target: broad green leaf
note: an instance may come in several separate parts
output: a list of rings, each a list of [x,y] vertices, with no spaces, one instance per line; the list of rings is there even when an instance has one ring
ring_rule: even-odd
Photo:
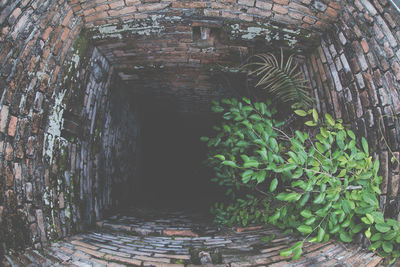
[[[371,241],[376,241],[381,239],[382,238],[382,234],[380,233],[376,233],[371,237]]]
[[[321,193],[314,199],[313,203],[316,204],[320,204],[324,201],[325,197],[325,193]]]
[[[270,192],[274,192],[276,189],[278,184],[278,180],[279,179],[275,178],[271,181],[270,188]]]
[[[331,115],[327,113],[328,114],[325,114],[326,121],[332,126],[336,125],[335,124],[335,122]]]
[[[294,253],[292,259],[294,261],[298,259],[299,259],[302,254],[302,249],[301,247],[296,249],[295,248]]]
[[[368,225],[372,224],[372,223],[367,217],[363,217],[362,216],[361,221]]]
[[[350,130],[347,130],[347,132],[351,139],[355,140],[356,138],[354,132]]]
[[[318,242],[321,242],[323,239],[325,234],[325,230],[321,227],[319,227],[317,238]]]
[[[382,249],[387,253],[389,253],[393,251],[393,244],[389,242],[386,241],[382,243]]]
[[[307,234],[312,232],[312,227],[307,225],[302,225],[298,227],[297,226],[297,230],[302,233]]]
[[[244,168],[258,168],[259,164],[259,162],[255,160],[250,160],[246,162],[243,165]]]
[[[222,164],[228,166],[233,167],[237,167],[236,163],[232,161],[223,161]]]
[[[312,212],[306,209],[307,210],[302,210],[300,213],[303,217],[308,218],[310,218],[312,216]]]
[[[318,112],[314,109],[312,109],[312,115],[315,123],[316,122],[318,121]]]
[[[286,201],[290,202],[291,201],[300,199],[301,196],[302,195],[294,192],[291,193],[287,194],[283,200]]]
[[[290,249],[287,249],[280,251],[280,256],[285,257],[289,257],[293,252],[293,250],[289,248]]]
[[[352,241],[352,239],[348,233],[342,230],[340,233],[340,238],[343,242],[347,242],[347,243]]]
[[[302,117],[306,116],[307,114],[307,112],[303,110],[295,110],[294,112],[298,115]]]
[[[256,175],[257,183],[260,183],[264,181],[266,177],[266,171],[260,171],[257,175],[257,177]]]
[[[300,242],[296,242],[291,248],[293,250],[295,250],[303,247],[303,241],[298,241]]]
[[[316,221],[316,217],[312,217],[308,219],[307,219],[305,223],[307,225],[311,225]]]
[[[318,125],[313,121],[306,121],[304,124],[311,127]]]
[[[221,155],[217,154],[219,155],[215,155],[214,157],[219,159],[223,161],[225,160],[225,156]]]
[[[243,102],[244,102],[250,105],[251,103],[251,102],[248,98],[244,97],[242,98]]]
[[[373,222],[374,224],[374,219],[372,215],[368,213],[367,212],[366,216],[372,224]]]
[[[391,228],[391,227],[384,223],[378,223],[374,225],[376,226],[375,227],[379,232],[384,233],[388,232]]]
[[[363,225],[362,224],[358,224],[354,226],[351,228],[352,233],[358,233],[363,229]]]
[[[272,150],[276,153],[279,151],[279,147],[277,142],[275,138],[271,137],[269,140],[270,145]]]
[[[397,233],[398,232],[391,230],[393,231],[390,231],[386,233],[383,235],[383,239],[388,241],[391,240],[392,240],[396,237]]]

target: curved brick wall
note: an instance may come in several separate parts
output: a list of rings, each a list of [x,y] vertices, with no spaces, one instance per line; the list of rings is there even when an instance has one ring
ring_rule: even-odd
[[[140,117],[122,88],[133,88],[144,69],[149,68],[154,72],[164,69],[163,74],[171,85],[165,90],[179,95],[189,103],[208,101],[210,85],[201,86],[192,81],[208,80],[211,72],[197,71],[202,66],[215,63],[236,64],[251,54],[270,46],[292,48],[299,52],[303,61],[302,70],[310,80],[321,111],[333,113],[352,125],[360,134],[367,137],[381,163],[384,180],[381,202],[390,216],[398,216],[399,166],[393,164],[382,134],[399,160],[399,122],[396,116],[400,110],[397,86],[400,79],[400,39],[399,16],[387,0],[326,1],[302,0],[228,0],[206,1],[130,0],[59,0],[2,0],[0,6],[0,145],[0,236],[3,249],[18,248],[28,245],[41,246],[48,240],[60,238],[93,223],[108,209],[120,205],[135,185],[125,173],[135,173],[135,162],[140,150],[136,141],[140,133]],[[175,88],[191,86],[191,91],[176,93]],[[162,82],[155,80],[148,88],[156,87]],[[186,75],[180,85],[176,77]],[[171,75],[171,68],[181,68]],[[127,158],[131,160],[126,164],[119,163]],[[129,182],[128,190],[123,188]]]

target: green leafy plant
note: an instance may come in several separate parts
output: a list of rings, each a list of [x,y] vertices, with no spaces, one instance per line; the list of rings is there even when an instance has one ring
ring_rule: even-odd
[[[224,205],[224,203],[216,203],[211,209],[211,213],[214,214],[214,222],[219,225],[236,226],[241,226],[245,227],[252,224],[263,224],[268,222],[269,201],[266,198],[262,199],[256,197],[252,195],[247,195],[246,198],[238,198],[232,203],[227,204],[229,205]]]
[[[313,106],[314,100],[309,93],[309,87],[306,81],[302,76],[302,74],[298,69],[298,63],[294,64],[294,54],[291,54],[285,62],[283,52],[281,48],[280,61],[274,54],[270,53],[256,55],[254,56],[255,60],[243,66],[242,69],[245,69],[249,71],[249,75],[253,75],[260,78],[256,86],[267,90],[278,98],[285,102],[294,102],[294,104],[297,108],[302,107],[304,108]]]
[[[270,103],[253,103],[244,97],[243,101],[232,99],[214,103],[213,110],[221,114],[223,121],[220,125],[215,127],[216,135],[210,138],[204,137],[210,149],[208,164],[214,169],[216,176],[213,180],[226,188],[229,195],[234,199],[243,192],[252,192],[253,199],[266,199],[270,202],[268,222],[283,229],[288,229],[303,236],[303,240],[281,252],[281,256],[290,256],[294,259],[300,257],[305,242],[326,242],[332,237],[345,242],[351,242],[360,236],[368,242],[371,250],[380,252],[381,256],[399,258],[400,231],[397,221],[385,218],[379,208],[379,200],[381,178],[378,174],[379,161],[373,161],[369,153],[369,146],[365,139],[358,140],[350,129],[346,129],[341,120],[336,120],[326,113],[322,120],[316,110],[294,110],[297,115],[310,119],[305,122],[305,130],[297,130],[292,134],[287,133],[278,128],[283,124],[273,119],[276,110],[270,107]],[[226,222],[240,221],[244,218],[236,218],[231,221],[230,216],[242,216],[241,212],[235,213],[231,210],[222,216]],[[232,210],[238,206],[231,203]]]

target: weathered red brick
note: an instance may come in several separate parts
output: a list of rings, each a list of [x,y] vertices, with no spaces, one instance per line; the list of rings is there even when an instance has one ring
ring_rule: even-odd
[[[5,183],[7,187],[10,187],[14,185],[14,175],[12,169],[7,165],[5,169]]]
[[[267,10],[271,10],[272,8],[272,3],[266,2],[257,1],[256,3],[256,7]]]
[[[289,2],[289,0],[273,0],[273,2],[281,5],[287,5]]]
[[[172,4],[172,8],[204,8],[208,5],[207,4],[206,2],[198,2],[194,1],[196,2],[173,2]]]
[[[140,5],[137,7],[140,12],[146,11],[150,11],[159,10],[163,9],[171,5],[171,3],[151,3],[153,4],[148,4]]]
[[[12,161],[14,159],[14,155],[13,154],[14,150],[12,144],[11,144],[7,142],[6,146],[5,155],[5,160]]]
[[[288,12],[288,8],[281,5],[275,4],[273,7],[273,11],[274,11],[280,14],[287,14]]]
[[[8,127],[8,135],[11,136],[15,136],[16,129],[18,120],[18,118],[14,116],[10,116],[10,119]]]
[[[64,26],[64,27],[68,25],[68,23],[70,20],[73,14],[72,8],[70,11],[69,9],[69,11],[63,20],[61,24]]]

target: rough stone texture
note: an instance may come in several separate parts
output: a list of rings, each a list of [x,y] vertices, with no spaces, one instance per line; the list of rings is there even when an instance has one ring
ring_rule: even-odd
[[[288,258],[279,255],[280,251],[294,245],[298,240],[290,236],[286,236],[276,229],[255,228],[240,232],[225,228],[220,230],[209,227],[210,223],[203,214],[185,214],[178,212],[163,212],[157,211],[145,212],[136,209],[125,212],[107,219],[103,225],[107,230],[76,235],[57,243],[53,244],[42,251],[28,250],[22,255],[9,255],[4,262],[4,266],[23,266],[30,263],[39,263],[54,266],[131,266],[172,266],[176,267],[193,266],[200,266],[198,255],[200,251],[208,251],[211,255],[212,264],[203,266],[257,266],[261,265],[276,266],[308,266],[312,265],[325,266],[384,266],[382,258],[355,245],[345,245],[330,241],[324,244],[316,243],[305,243],[303,250],[303,254],[298,260],[290,262]],[[167,229],[177,229],[174,231],[198,231],[203,233],[198,236],[188,237],[159,235]],[[130,235],[126,228],[152,230],[151,235],[142,234]],[[272,241],[265,243],[260,239],[275,233],[275,237]]]
[[[237,62],[248,54],[247,49],[256,47],[257,39],[268,45],[312,49],[303,55],[304,61],[302,68],[318,99],[317,108],[323,112],[329,112],[347,121],[359,135],[367,137],[372,151],[381,159],[381,173],[383,177],[381,204],[398,202],[399,173],[382,138],[383,135],[392,151],[399,152],[399,119],[400,106],[398,89],[400,51],[399,47],[400,29],[397,19],[398,15],[388,1],[316,1],[276,0],[172,1],[124,0],[110,1],[58,0],[1,1],[0,12],[0,155],[0,210],[0,244],[7,249],[32,245],[39,248],[49,240],[58,239],[85,228],[101,217],[104,211],[122,203],[126,193],[127,172],[135,173],[135,164],[118,165],[119,159],[125,159],[128,150],[136,151],[136,136],[141,128],[124,126],[116,117],[135,119],[135,107],[127,105],[118,111],[118,116],[112,115],[113,103],[123,102],[124,95],[113,94],[110,82],[124,80],[134,83],[134,75],[141,74],[134,67],[152,66],[197,67],[210,63],[226,63],[227,56],[233,53]],[[209,28],[221,33],[202,40],[192,27]],[[86,252],[75,252],[85,258]],[[390,207],[391,213],[400,212]],[[272,39],[277,33],[280,40]],[[135,120],[128,125],[138,125]],[[120,140],[132,140],[126,144]]]

